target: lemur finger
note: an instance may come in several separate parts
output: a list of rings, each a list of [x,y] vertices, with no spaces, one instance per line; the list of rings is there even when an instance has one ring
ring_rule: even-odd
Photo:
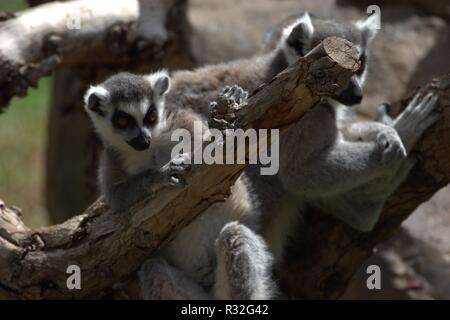
[[[171,163],[176,164],[190,164],[191,160],[191,157],[189,153],[180,153],[171,160]]]
[[[180,176],[175,175],[171,175],[170,177],[170,181],[171,185],[176,186],[183,186],[187,185],[187,184],[184,178]]]
[[[221,94],[224,95],[226,94],[230,91],[231,87],[232,86],[226,86],[222,89]]]
[[[437,95],[432,95],[431,98],[430,98],[425,102],[423,104],[420,108],[420,111],[422,115],[426,116],[436,109],[437,105],[438,105],[437,102],[439,98]]]
[[[433,96],[433,94],[431,93],[429,93],[419,102],[417,110],[420,111],[425,107],[426,107]]]
[[[174,164],[170,166],[171,171],[176,173],[177,172],[189,172],[191,169],[191,165],[189,164]]]
[[[228,91],[226,92],[227,96],[230,96],[228,97],[235,95],[236,90],[238,90],[239,89],[237,85],[234,85],[230,86]]]
[[[234,86],[229,87],[226,92],[223,93],[224,98],[228,99],[235,103],[240,105],[241,104],[246,100],[248,96],[248,92],[244,90],[244,89],[237,85],[232,85]]]
[[[410,102],[403,112],[400,114],[398,118],[404,120],[406,120],[412,113],[416,107],[420,97],[420,93],[417,93],[414,97]]]

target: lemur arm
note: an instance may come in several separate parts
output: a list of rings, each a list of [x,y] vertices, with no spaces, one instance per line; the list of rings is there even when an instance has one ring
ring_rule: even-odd
[[[110,181],[112,182],[105,181],[106,189],[103,191],[107,202],[114,211],[120,211],[128,208],[144,197],[156,191],[169,184],[169,180],[167,172],[159,171],[152,169],[150,169],[129,177],[125,180],[117,182]]]
[[[120,167],[116,160],[108,154],[104,154],[101,160],[100,173],[100,184],[101,190],[105,197],[106,201],[114,211],[120,211],[128,208],[146,196],[157,191],[163,187],[184,184],[183,175],[190,170],[190,165],[186,160],[187,155],[180,155],[170,160],[167,164],[160,168],[154,168],[148,169],[134,175],[128,176]]]

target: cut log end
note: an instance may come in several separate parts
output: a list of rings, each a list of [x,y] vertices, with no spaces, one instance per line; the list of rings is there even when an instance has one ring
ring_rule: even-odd
[[[351,70],[352,72],[356,72],[359,69],[360,65],[358,52],[356,48],[352,43],[345,39],[337,37],[328,37],[323,42],[323,46],[325,51],[329,57],[331,59],[342,67]]]

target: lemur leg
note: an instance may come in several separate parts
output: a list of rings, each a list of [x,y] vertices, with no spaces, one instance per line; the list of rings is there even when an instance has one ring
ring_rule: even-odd
[[[187,276],[181,271],[170,265],[163,258],[149,258],[142,266],[138,273],[141,288],[144,300],[198,300],[211,299],[204,289]]]
[[[357,230],[367,232],[372,230],[379,218],[385,203],[388,198],[399,186],[406,178],[416,162],[413,158],[408,158],[400,164],[395,172],[384,175],[364,185],[358,187],[343,194],[323,199],[317,199],[313,201],[317,207],[321,208],[323,211],[331,214]]]
[[[237,222],[232,222],[224,226],[216,242],[217,265],[215,278],[214,293],[216,299],[269,299],[274,293],[273,284],[271,278],[271,272],[272,258],[263,239],[245,226]]]

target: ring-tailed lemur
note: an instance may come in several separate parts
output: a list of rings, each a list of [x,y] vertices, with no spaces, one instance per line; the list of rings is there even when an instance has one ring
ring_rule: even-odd
[[[245,171],[246,181],[253,190],[252,194],[257,199],[256,204],[265,220],[263,234],[277,262],[281,261],[288,237],[299,238],[291,233],[299,230],[292,227],[298,223],[307,204],[315,206],[336,217],[357,230],[370,232],[377,221],[386,200],[407,176],[414,163],[412,159],[407,156],[424,131],[440,118],[436,110],[437,97],[431,94],[424,97],[416,96],[402,114],[395,119],[389,119],[384,106],[379,107],[377,121],[356,122],[353,113],[349,107],[359,103],[362,98],[362,88],[367,72],[369,45],[377,31],[372,27],[378,17],[374,15],[363,21],[340,23],[334,21],[311,18],[307,13],[284,29],[277,49],[283,53],[279,60],[290,66],[326,37],[337,36],[344,38],[355,44],[360,54],[361,68],[333,98],[324,98],[287,131],[280,139],[280,170],[277,176],[260,176],[251,166]]]
[[[177,184],[189,167],[185,160],[191,155],[183,155],[171,160],[172,147],[176,142],[171,142],[171,133],[178,128],[184,128],[190,131],[194,140],[194,121],[204,121],[194,112],[185,108],[167,111],[165,100],[170,91],[170,79],[166,72],[159,72],[145,76],[123,73],[113,76],[101,84],[90,88],[85,97],[85,108],[104,145],[104,149],[99,169],[99,182],[101,191],[112,210],[119,211],[126,209],[148,194],[166,186]],[[205,299],[209,298],[228,299],[269,299],[274,292],[271,280],[271,257],[262,238],[254,232],[258,227],[258,220],[247,207],[250,202],[242,181],[238,180],[230,197],[224,202],[214,204],[199,217],[179,232],[177,236],[159,250],[157,255],[147,260],[139,271],[139,276],[143,294],[145,299]],[[241,100],[244,92],[239,90],[227,93],[226,99]],[[201,138],[209,134],[205,129]]]

